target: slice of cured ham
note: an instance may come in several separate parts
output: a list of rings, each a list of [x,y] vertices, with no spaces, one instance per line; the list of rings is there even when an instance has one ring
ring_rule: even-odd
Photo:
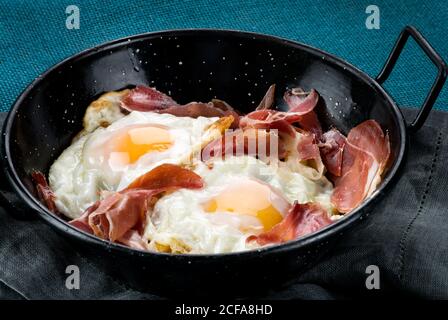
[[[201,116],[206,117],[222,117],[232,115],[234,118],[234,123],[232,124],[232,128],[238,127],[239,121],[239,115],[230,105],[223,101],[218,99],[214,99],[210,102],[206,103],[198,102],[191,102],[184,105],[180,105],[170,97],[154,88],[143,86],[138,86],[128,92],[122,99],[121,105],[124,110],[129,111],[153,112],[170,114],[181,117],[189,117],[196,118]]]
[[[55,195],[49,186],[45,176],[42,172],[38,171],[34,171],[31,175],[34,183],[36,187],[37,194],[41,202],[47,207],[49,211],[59,215],[59,212],[56,206],[55,202],[56,198]]]
[[[346,141],[346,137],[342,134],[336,129],[332,129],[323,134],[322,139],[322,143],[319,144],[322,159],[328,172],[337,177],[341,176],[343,153],[344,148]]]
[[[256,241],[259,245],[276,244],[282,243],[290,241],[314,232],[332,223],[332,220],[329,218],[326,210],[316,203],[307,203],[303,204],[295,203],[290,209],[286,217],[269,231],[258,235],[254,235],[247,238],[247,242]]]
[[[262,160],[277,159],[285,156],[285,149],[279,138],[278,134],[274,131],[270,131],[259,129],[250,129],[242,130],[229,131],[220,138],[213,141],[203,148],[201,156],[203,162],[215,158],[219,158],[223,159],[227,156],[235,156],[248,155],[256,157]]]
[[[342,160],[341,173],[340,177],[335,179],[335,188],[332,195],[331,200],[336,209],[343,213],[349,212],[359,205],[365,198],[371,195],[381,180],[381,175],[385,168],[390,154],[389,136],[385,135],[378,123],[373,120],[367,120],[350,130],[344,147]]]
[[[180,188],[186,188],[195,189],[202,188],[203,184],[202,178],[192,171],[170,164],[164,164],[157,167],[138,178],[125,189],[119,192],[108,192],[107,196],[103,199],[98,201],[86,210],[82,216],[69,223],[82,230],[93,234],[103,239],[135,246],[142,243],[134,232],[135,231],[140,235],[144,227],[146,220],[146,216],[157,195],[167,191],[173,191]]]
[[[167,95],[153,88],[145,86],[137,86],[122,98],[122,108],[128,111],[143,111],[143,112],[159,110],[164,109],[168,107],[178,105],[177,102]]]

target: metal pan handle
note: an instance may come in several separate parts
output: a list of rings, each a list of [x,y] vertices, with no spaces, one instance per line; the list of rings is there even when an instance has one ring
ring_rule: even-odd
[[[379,74],[376,78],[376,81],[381,84],[388,78],[394,67],[410,35],[431,60],[438,69],[437,77],[431,88],[431,89],[413,122],[409,124],[409,128],[412,132],[416,132],[421,128],[428,116],[445,82],[447,75],[447,69],[446,64],[440,56],[422,35],[414,26],[406,26],[401,33],[398,38],[388,58]]]

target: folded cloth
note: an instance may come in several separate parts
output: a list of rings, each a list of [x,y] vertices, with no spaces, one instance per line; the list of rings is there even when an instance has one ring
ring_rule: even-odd
[[[448,298],[448,198],[445,193],[448,188],[448,170],[444,165],[448,160],[448,113],[434,110],[423,128],[411,136],[407,161],[395,184],[374,209],[373,213],[357,227],[346,232],[329,253],[317,264],[301,276],[291,285],[281,290],[272,291],[259,298],[274,299],[326,299],[393,296],[402,295],[430,298]],[[133,290],[120,283],[84,256],[79,255],[71,244],[40,220],[24,221],[14,219],[0,207],[0,297],[16,299],[158,299],[159,297]],[[68,265],[77,265],[81,271],[80,290],[68,290],[65,285],[67,275],[65,271]],[[379,271],[379,289],[367,290],[366,285],[369,275],[365,272],[369,265],[377,266]],[[404,109],[405,116],[411,118],[415,115],[416,110]]]

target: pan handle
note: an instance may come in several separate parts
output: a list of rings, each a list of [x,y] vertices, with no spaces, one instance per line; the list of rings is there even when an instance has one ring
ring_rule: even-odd
[[[428,116],[445,82],[447,75],[447,68],[446,63],[416,28],[412,26],[406,26],[401,33],[398,38],[388,58],[379,74],[376,78],[376,80],[380,85],[388,78],[394,67],[410,35],[431,60],[438,69],[437,77],[431,88],[431,89],[417,115],[413,122],[409,124],[409,128],[412,132],[416,132],[421,128]]]

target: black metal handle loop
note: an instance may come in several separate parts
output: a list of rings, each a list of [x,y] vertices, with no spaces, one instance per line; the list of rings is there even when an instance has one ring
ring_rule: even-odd
[[[421,108],[413,122],[409,125],[409,129],[414,132],[418,131],[422,126],[427,118],[445,82],[447,75],[447,70],[446,63],[416,28],[411,26],[406,26],[401,33],[396,42],[391,52],[380,73],[376,78],[376,81],[381,84],[389,77],[410,35],[431,60],[438,69],[438,73],[436,79],[431,88]]]

